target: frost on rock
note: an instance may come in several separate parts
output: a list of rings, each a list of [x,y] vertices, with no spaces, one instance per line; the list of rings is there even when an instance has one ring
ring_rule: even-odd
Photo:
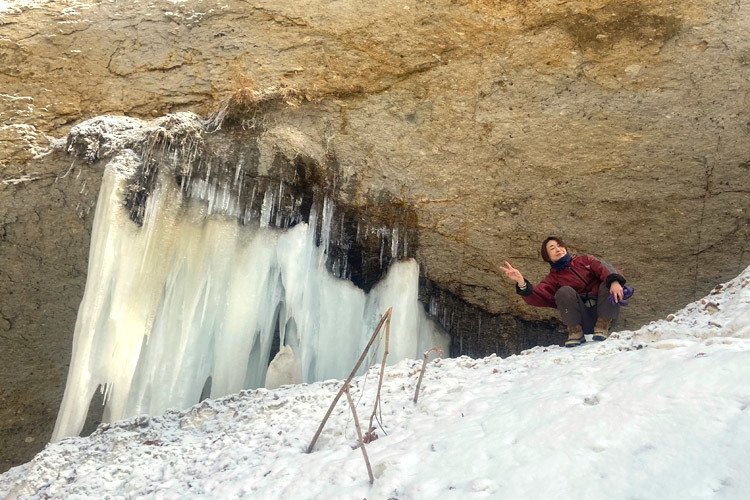
[[[201,120],[197,115],[189,112],[183,112],[170,115],[153,120],[147,121],[121,116],[104,116],[93,118],[73,127],[69,133],[66,148],[68,152],[75,153],[90,162],[105,158],[119,151],[128,149],[141,151],[149,139],[160,136],[172,138],[183,137],[189,135],[200,137],[204,130]]]
[[[14,144],[7,157],[0,159],[0,164],[13,159],[28,160],[41,158],[51,152],[50,145],[53,139],[39,132],[34,126],[26,124],[12,124],[0,126],[0,142],[5,142],[8,144]]]
[[[262,204],[269,209],[258,219],[243,219],[234,185],[211,182],[209,169],[185,184],[185,160],[200,154],[203,127],[195,115],[181,114],[150,122],[121,118],[92,119],[71,130],[67,147],[91,160],[108,159],[94,217],[87,283],[76,322],[71,363],[65,392],[52,440],[80,433],[94,391],[103,387],[105,398],[104,421],[113,421],[138,414],[159,414],[169,409],[183,409],[197,403],[208,386],[211,398],[263,386],[274,345],[288,349],[299,364],[302,382],[344,377],[349,373],[383,313],[392,306],[390,360],[418,357],[433,345],[448,351],[450,337],[429,319],[418,301],[418,265],[412,259],[392,263],[386,276],[367,293],[350,282],[331,276],[326,264],[333,219],[333,200],[325,199],[319,212],[313,207],[308,220],[282,230],[268,225],[278,190],[267,190]]]

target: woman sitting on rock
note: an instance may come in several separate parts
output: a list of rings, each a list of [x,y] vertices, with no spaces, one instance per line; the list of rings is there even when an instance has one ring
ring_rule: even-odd
[[[565,243],[557,237],[549,237],[542,243],[541,254],[544,261],[550,263],[551,268],[549,273],[539,284],[534,286],[506,261],[506,267],[500,266],[509,278],[517,281],[516,290],[526,303],[533,306],[557,308],[569,333],[565,346],[573,347],[585,342],[584,333],[593,333],[593,339],[600,341],[608,338],[610,327],[619,314],[619,305],[624,304],[625,294],[623,286],[627,280],[612,266],[589,255],[570,256]],[[632,293],[632,289],[628,288],[628,294]]]

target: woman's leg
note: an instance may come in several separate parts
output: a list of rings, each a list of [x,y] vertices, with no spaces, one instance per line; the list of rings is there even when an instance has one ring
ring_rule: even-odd
[[[609,332],[612,322],[618,317],[620,306],[614,304],[609,301],[609,297],[610,293],[608,288],[603,282],[599,288],[597,303],[597,320],[594,329],[594,340],[604,340],[609,337]]]
[[[563,286],[555,293],[555,302],[563,323],[567,326],[582,325],[582,313],[585,307],[577,292],[571,286]]]
[[[563,323],[568,327],[569,334],[566,343],[566,347],[573,347],[586,341],[583,332],[583,314],[585,307],[577,292],[571,287],[567,286],[563,286],[555,293],[555,302]]]

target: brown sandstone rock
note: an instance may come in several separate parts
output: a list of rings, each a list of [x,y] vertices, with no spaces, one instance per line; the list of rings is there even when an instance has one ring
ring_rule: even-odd
[[[102,168],[57,152],[38,158],[53,138],[63,137],[73,124],[104,113],[147,118],[185,109],[208,115],[240,87],[283,93],[290,105],[275,106],[252,118],[264,122],[272,149],[319,159],[332,154],[339,165],[341,203],[360,208],[398,201],[417,213],[418,257],[424,275],[440,287],[490,315],[507,312],[529,321],[551,319],[554,313],[524,306],[495,267],[507,258],[534,282],[546,273],[537,246],[548,233],[562,235],[576,252],[593,253],[620,267],[637,291],[619,326],[633,328],[671,312],[739,273],[750,261],[750,38],[750,6],[727,0],[455,1],[238,1],[161,0],[150,2],[10,3],[0,8],[0,299],[0,428],[1,470],[29,459],[48,438],[63,388],[77,306],[83,291],[90,226]],[[507,318],[492,316],[499,332],[510,328]],[[482,350],[497,345],[488,336]]]

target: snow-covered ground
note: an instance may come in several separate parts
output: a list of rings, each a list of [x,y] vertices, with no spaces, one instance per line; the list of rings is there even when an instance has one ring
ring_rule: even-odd
[[[88,438],[68,438],[49,446],[30,462],[0,475],[0,498],[128,499],[132,498],[375,499],[461,499],[480,498],[525,499],[750,499],[750,266],[737,279],[716,288],[710,295],[668,318],[635,331],[620,331],[604,343],[588,343],[578,348],[538,347],[512,357],[442,359],[429,362],[417,405],[412,402],[422,360],[407,360],[386,368],[378,438],[365,446],[376,479],[371,486],[346,398],[341,399],[312,453],[305,452],[325,412],[342,383],[334,380],[270,390],[248,391],[156,417],[137,417],[101,428]],[[363,426],[367,425],[377,389],[379,366],[373,366],[367,376],[356,378],[351,391]]]

